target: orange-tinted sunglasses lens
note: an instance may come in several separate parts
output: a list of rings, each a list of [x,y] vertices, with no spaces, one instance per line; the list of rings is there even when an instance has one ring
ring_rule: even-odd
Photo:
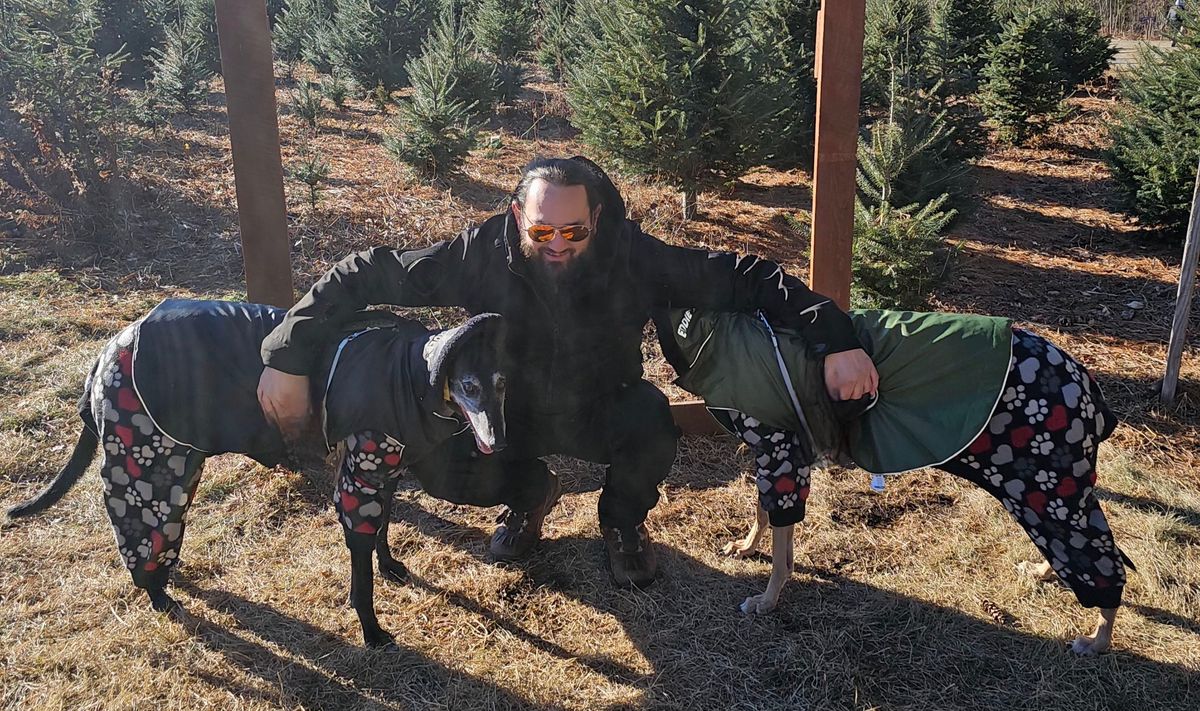
[[[536,224],[529,226],[527,232],[531,240],[537,243],[544,243],[552,240],[556,232],[561,233],[564,239],[569,242],[579,242],[587,239],[590,235],[590,228],[585,225],[570,225],[559,227],[547,225]]]

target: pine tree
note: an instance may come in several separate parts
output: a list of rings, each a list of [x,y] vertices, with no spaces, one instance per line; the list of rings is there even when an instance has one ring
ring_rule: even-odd
[[[422,44],[421,54],[410,63],[407,69],[410,75],[433,77],[444,71],[449,75],[449,94],[451,101],[461,103],[473,118],[489,114],[499,98],[497,69],[479,55],[468,27],[451,6],[445,9]]]
[[[196,43],[200,48],[201,60],[212,76],[221,72],[221,60],[217,32],[214,0],[164,0],[168,5],[167,22],[173,21],[189,29],[193,36],[190,41]]]
[[[700,189],[734,179],[761,157],[758,123],[770,118],[770,106],[752,80],[743,57],[738,54],[737,32],[742,25],[741,6],[718,0],[703,0],[681,4],[666,0],[615,0],[599,17],[602,32],[572,73],[567,96],[583,141],[614,158],[626,171],[657,177],[683,190],[685,220],[694,215],[696,194]]]
[[[855,207],[854,272],[853,300],[860,306],[874,308],[916,308],[922,305],[933,278],[930,261],[942,243],[942,233],[957,213],[948,207],[952,195],[961,189],[967,166],[952,155],[953,127],[947,123],[936,84],[930,92],[915,91],[900,82],[893,82],[886,99],[886,114],[868,128],[869,139],[860,139],[858,150],[858,194]]]
[[[869,106],[878,106],[885,102],[894,77],[899,74],[907,76],[910,80],[925,76],[924,71],[931,19],[927,0],[868,0],[864,38],[862,95],[864,103]]]
[[[151,52],[151,75],[149,90],[157,105],[173,111],[190,112],[207,97],[209,81],[214,73],[205,61],[204,32],[195,24],[202,21],[194,15],[184,13],[177,22],[171,22],[166,25],[164,45],[160,48],[154,48]]]
[[[495,73],[495,95],[498,103],[510,105],[514,104],[518,98],[528,76],[525,67],[519,61],[498,63]]]
[[[332,65],[347,71],[361,88],[368,89],[378,86],[390,91],[403,87],[409,80],[404,66],[419,50],[422,38],[436,15],[437,0],[339,0],[331,22],[320,34],[320,41]]]
[[[537,61],[560,83],[565,83],[572,68],[578,64],[580,59],[589,49],[594,40],[602,34],[600,15],[608,12],[607,0],[542,0],[539,27],[540,40],[536,54]]]
[[[870,208],[861,201],[856,201],[854,227],[852,300],[854,308],[920,309],[924,304],[936,276],[931,265],[936,254],[944,244],[943,231],[954,215],[954,210],[943,210],[946,195],[923,206],[914,205],[899,209],[885,202]]]
[[[94,51],[99,25],[97,7],[93,0],[7,0],[0,22],[0,127],[0,151],[36,189],[59,200],[72,201],[75,197],[116,199],[114,192],[122,168],[123,142],[119,127],[125,116],[116,85],[126,56],[118,54],[99,55]]]
[[[103,56],[121,53],[129,57],[121,69],[123,77],[135,80],[142,80],[148,77],[152,49],[161,45],[164,38],[163,16],[170,7],[170,0],[97,0],[96,7],[98,26],[94,47],[98,55]]]
[[[413,91],[411,96],[401,101],[399,113],[394,125],[395,131],[384,137],[385,148],[399,161],[413,167],[418,173],[430,177],[443,176],[457,169],[476,142],[476,129],[471,119],[471,106],[455,97],[454,61],[416,61],[410,63],[409,72],[412,79]]]
[[[1106,159],[1121,190],[1125,208],[1149,224],[1167,227],[1181,235],[1188,221],[1197,165],[1200,161],[1200,54],[1200,13],[1186,13],[1177,48],[1169,53],[1157,48],[1144,49],[1134,73],[1122,81],[1122,109],[1110,130],[1112,142]]]
[[[993,0],[937,0],[934,7],[930,54],[933,64],[940,69],[945,85],[944,90],[946,94],[954,96],[968,96],[977,90],[982,69],[986,61],[985,53],[989,44],[998,36],[1000,29]]]
[[[352,80],[341,70],[335,70],[331,75],[322,79],[320,83],[321,94],[330,100],[338,110],[346,110],[346,101],[351,91]]]
[[[300,147],[298,159],[289,166],[289,177],[307,186],[307,193],[310,209],[315,210],[321,195],[322,187],[328,180],[330,173],[330,166],[310,144],[306,143]]]
[[[1049,3],[1041,8],[1051,24],[1051,42],[1055,52],[1056,63],[1063,86],[1064,96],[1073,92],[1075,87],[1099,78],[1107,68],[1115,52],[1110,39],[1101,33],[1101,22],[1099,13],[1093,5],[1079,0],[1061,0],[1056,3]]]
[[[880,121],[872,129],[870,142],[860,138],[858,153],[860,197],[856,198],[853,251],[853,300],[858,308],[919,308],[923,303],[933,276],[930,268],[932,258],[942,244],[944,230],[955,215],[955,211],[944,208],[950,196],[944,193],[925,203],[899,203],[896,191],[899,178],[908,171],[913,158],[921,149],[921,142],[914,143],[902,127],[890,121]]]
[[[273,42],[277,56],[285,62],[293,63],[303,59],[323,73],[332,69],[322,50],[321,40],[328,35],[328,26],[333,15],[335,4],[334,0],[286,0],[286,4],[279,16],[272,30]]]
[[[746,56],[750,62],[750,71],[764,90],[764,99],[770,104],[759,124],[763,129],[760,142],[764,155],[779,167],[806,166],[811,165],[815,116],[816,85],[814,76],[816,23],[820,0],[757,0],[751,5],[745,28]]]
[[[306,80],[300,80],[292,98],[292,107],[293,113],[304,121],[314,131],[318,128],[319,120],[323,112],[320,93],[314,91],[312,85]]]
[[[1040,12],[1029,12],[1018,16],[1006,24],[995,42],[988,47],[987,63],[982,71],[984,82],[981,88],[980,100],[984,112],[996,127],[1001,140],[1012,143],[1020,143],[1033,132],[1045,128],[1042,117],[1056,108],[1062,97],[1061,84],[1050,44],[1050,23]]]
[[[532,45],[532,29],[535,23],[533,8],[530,0],[481,0],[472,17],[473,30],[480,49],[500,62],[511,62],[529,50]]]
[[[582,40],[572,34],[575,0],[542,0],[540,7],[541,13],[538,24],[540,40],[536,52],[537,61],[549,72],[555,81],[561,83],[565,80],[567,69],[578,55],[577,46]]]

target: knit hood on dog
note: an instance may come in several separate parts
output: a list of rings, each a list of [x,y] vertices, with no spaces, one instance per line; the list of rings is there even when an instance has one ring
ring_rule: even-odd
[[[490,328],[498,328],[502,322],[502,316],[494,313],[485,313],[474,316],[459,326],[436,333],[430,336],[421,351],[429,373],[429,385],[440,391],[446,383],[449,373],[449,365],[467,342],[472,338],[483,334]]]

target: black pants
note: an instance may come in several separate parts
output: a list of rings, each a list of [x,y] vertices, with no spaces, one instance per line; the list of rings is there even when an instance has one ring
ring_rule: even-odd
[[[549,470],[539,457],[556,454],[607,465],[606,480],[599,502],[600,525],[608,527],[632,527],[642,522],[658,500],[658,484],[665,478],[676,455],[678,431],[672,419],[666,396],[648,381],[640,380],[594,400],[588,407],[565,413],[533,413],[512,402],[506,408],[508,447],[497,454],[485,456],[477,452],[471,432],[462,433],[412,465],[412,471],[429,495],[456,503],[486,507],[504,504],[517,511],[530,511],[544,501],[549,486]]]

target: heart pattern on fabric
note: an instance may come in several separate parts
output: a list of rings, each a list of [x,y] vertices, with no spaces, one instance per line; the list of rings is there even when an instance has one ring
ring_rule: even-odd
[[[1066,441],[1070,444],[1074,444],[1082,441],[1086,435],[1084,424],[1081,419],[1076,418],[1073,421],[1070,429],[1064,435]]]
[[[1032,384],[1037,377],[1041,367],[1040,362],[1035,358],[1027,358],[1018,365],[1018,369],[1022,382],[1026,384]]]

